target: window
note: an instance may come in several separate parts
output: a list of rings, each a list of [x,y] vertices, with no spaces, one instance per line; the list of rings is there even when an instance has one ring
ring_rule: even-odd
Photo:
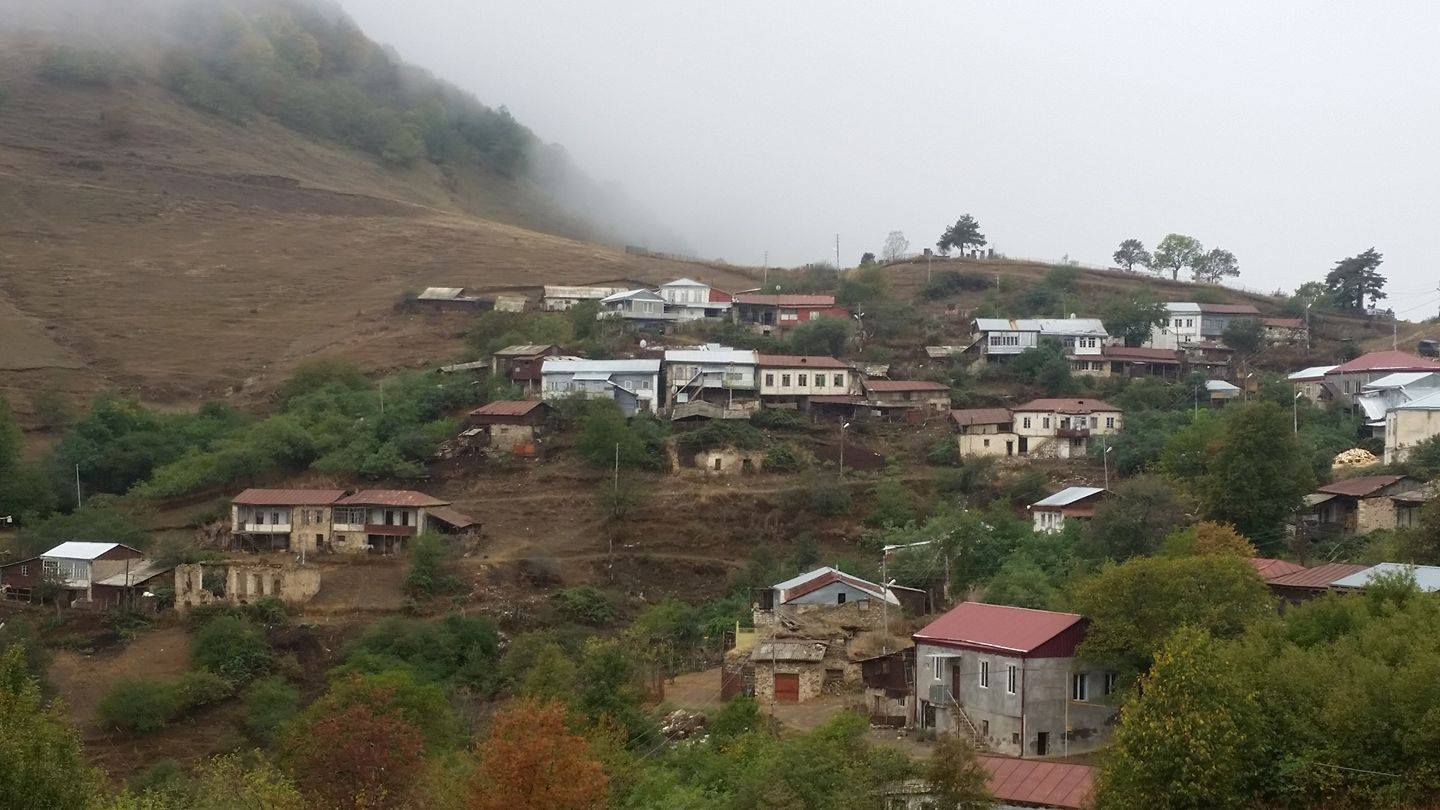
[[[835,374],[834,377],[834,386],[841,387],[845,386],[845,374]]]
[[[798,374],[797,377],[797,387],[806,387],[808,375],[804,374]]]
[[[1031,428],[1031,417],[1024,417],[1022,420],[1022,426],[1027,429]]]
[[[842,604],[846,603],[847,599],[847,594],[843,592],[838,592],[836,602],[838,604]]]
[[[990,725],[988,720],[982,720],[981,731],[982,737],[989,738],[989,727]]]
[[[257,511],[254,515],[254,521],[256,525],[264,525],[265,521],[265,512]]]
[[[21,576],[29,576],[29,566],[25,564],[22,564],[19,569]]]
[[[982,688],[989,688],[989,660],[981,660],[979,663],[979,686]]]
[[[1071,699],[1077,701],[1088,701],[1088,674],[1084,673],[1077,673],[1072,676],[1072,690]]]
[[[1114,692],[1116,686],[1117,674],[1112,672],[1108,672],[1104,674],[1104,694],[1108,696]]]
[[[1106,417],[1106,428],[1115,428],[1115,417]]]
[[[988,448],[990,445],[990,440],[988,439],[984,439],[982,440],[983,444],[983,447]]]
[[[1016,665],[1008,665],[1006,675],[1006,690],[1008,694],[1014,694],[1017,692],[1018,680],[1018,669]]]
[[[1042,420],[1042,429],[1049,429],[1051,425],[1051,419],[1048,417],[1044,417]]]
[[[271,522],[275,524],[281,524],[279,511],[272,511],[271,516]]]
[[[781,387],[790,387],[790,374],[781,374]]]
[[[764,382],[765,386],[770,387],[774,386],[774,373],[766,373],[765,375]]]
[[[1099,416],[1090,416],[1090,427],[1094,428],[1098,427],[1099,420]]]
[[[934,680],[943,680],[943,659],[937,655],[933,658],[934,674]]]

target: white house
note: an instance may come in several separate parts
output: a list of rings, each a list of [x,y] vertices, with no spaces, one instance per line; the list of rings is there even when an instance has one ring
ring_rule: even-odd
[[[1165,305],[1167,311],[1165,323],[1154,327],[1145,345],[1152,348],[1177,349],[1209,340],[1219,340],[1228,326],[1235,320],[1259,318],[1260,312],[1251,304],[1219,304],[1184,302],[1170,302]]]
[[[1083,486],[1072,486],[1059,491],[1029,506],[1033,516],[1034,532],[1054,533],[1062,530],[1066,520],[1087,520],[1092,517],[1098,504],[1108,495],[1108,491],[1102,488]]]
[[[759,354],[758,359],[761,398],[768,404],[793,402],[798,403],[811,396],[841,396],[859,393],[859,382],[853,369],[841,360],[825,356]]]
[[[667,311],[665,300],[658,294],[647,289],[635,289],[604,297],[600,302],[601,311],[597,317],[622,319],[643,326],[677,321],[678,317],[675,312]]]
[[[548,311],[561,311],[570,309],[580,302],[590,300],[598,301],[615,294],[624,292],[629,288],[609,286],[574,286],[544,285],[542,293],[542,308]]]
[[[687,278],[682,278],[661,285],[658,292],[665,302],[666,309],[675,314],[678,321],[683,322],[712,318],[727,317],[732,304],[731,296],[704,283]]]
[[[1042,338],[1059,341],[1067,357],[1099,357],[1104,347],[1112,341],[1101,319],[1072,317],[1066,318],[1011,319],[989,318],[976,318],[973,329],[978,338],[972,346],[987,363],[993,357],[995,361],[1002,362],[1040,344]]]
[[[614,399],[628,417],[638,412],[655,412],[659,388],[661,359],[594,360],[571,357],[551,357],[545,359],[541,367],[542,384],[541,389],[542,399],[553,400],[573,396]]]
[[[677,419],[687,415],[702,415],[719,416],[732,415],[745,418],[758,407],[757,390],[757,353],[749,350],[738,350],[716,344],[708,344],[702,348],[667,350],[664,355],[665,380],[665,405]],[[711,408],[685,408],[701,403],[721,409],[717,413]]]
[[[1382,438],[1386,425],[1386,415],[1396,407],[1440,391],[1440,372],[1398,372],[1383,376],[1365,385],[1355,399],[1374,435]]]
[[[1016,454],[1024,456],[1069,458],[1087,455],[1089,440],[1095,436],[1105,436],[1118,433],[1123,426],[1123,413],[1119,408],[1101,400],[1085,398],[1039,398],[1013,408],[1012,429],[1017,438]]]
[[[138,550],[115,542],[92,542],[70,541],[59,544],[40,555],[41,566],[45,576],[59,581],[68,592],[84,591],[86,601],[93,601],[93,586],[101,581],[118,574],[123,574],[130,568],[139,566],[144,555]]]

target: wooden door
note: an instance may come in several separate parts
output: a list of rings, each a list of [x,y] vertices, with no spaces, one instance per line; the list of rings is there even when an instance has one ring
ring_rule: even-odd
[[[799,702],[799,675],[794,673],[775,673],[774,678],[774,693],[776,702],[795,703]]]

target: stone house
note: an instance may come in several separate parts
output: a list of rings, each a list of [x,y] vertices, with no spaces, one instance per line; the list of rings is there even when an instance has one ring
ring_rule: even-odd
[[[1067,521],[1088,520],[1094,516],[1097,506],[1109,495],[1108,491],[1102,488],[1082,486],[1072,486],[1059,491],[1027,507],[1032,513],[1034,531],[1040,533],[1056,533],[1061,531]]]
[[[520,455],[534,455],[536,439],[543,427],[551,409],[545,402],[533,400],[516,400],[512,401],[495,401],[473,410],[468,414],[468,423],[480,429],[483,443],[493,450]]]
[[[1346,479],[1322,486],[1306,498],[1306,503],[1320,526],[1343,535],[1363,534],[1382,529],[1394,529],[1397,525],[1397,508],[1395,496],[1416,491],[1422,487],[1421,482],[1402,475],[1376,475]]]
[[[1114,674],[1084,666],[1074,653],[1085,637],[1088,621],[1080,615],[964,601],[914,634],[919,727],[967,735],[988,749],[1013,756],[1036,757],[1067,755],[1098,749],[1109,739],[1118,709],[1107,700],[1115,686]]]
[[[845,362],[829,356],[811,356],[760,354],[758,358],[759,391],[762,402],[768,407],[802,407],[809,404],[810,398],[815,396],[838,397],[853,395],[859,391],[857,375]]]
[[[950,386],[939,382],[920,380],[897,380],[865,379],[862,384],[868,405],[874,409],[886,410],[950,411]]]
[[[1013,409],[1013,429],[1017,437],[1016,455],[1058,458],[1080,457],[1087,454],[1090,440],[1094,437],[1112,435],[1119,432],[1123,426],[1123,415],[1120,409],[1102,400],[1082,398],[1043,398],[1030,401]]]
[[[413,490],[362,490],[338,499],[332,507],[334,517],[333,544],[337,549],[353,551],[363,550],[373,554],[391,554],[404,551],[412,538],[425,531],[455,528],[443,515],[434,514],[440,507],[449,507],[449,502]]]
[[[975,409],[951,410],[951,421],[956,432],[958,453],[961,457],[986,456],[1015,456],[1018,449],[1018,437],[1013,431],[1013,416],[1008,408],[980,408]]]
[[[347,494],[346,490],[330,489],[273,489],[251,488],[238,493],[231,501],[231,535],[245,548],[262,551],[275,550],[314,553],[331,546],[334,521],[331,510],[334,503]]]
[[[1128,378],[1155,377],[1170,381],[1177,380],[1183,372],[1185,359],[1180,350],[1142,347],[1131,347],[1115,345],[1104,347],[1097,356],[1075,356],[1071,358],[1073,373],[1096,377],[1124,377]]]
[[[660,394],[661,359],[621,359],[593,360],[571,357],[549,357],[542,363],[542,399],[551,400],[574,396],[614,399],[626,416],[632,416],[640,412],[655,413],[657,409],[657,398]]]
[[[450,503],[412,490],[364,490],[352,494],[344,490],[268,489],[246,489],[233,498],[231,508],[231,532],[238,542],[253,550],[280,550],[309,554],[320,552],[362,553],[393,553],[406,549],[409,539],[424,531],[451,533],[476,530],[479,524],[471,518],[448,507]]]
[[[1261,317],[1259,321],[1265,341],[1268,345],[1295,345],[1308,343],[1309,331],[1304,318],[1271,317]]]
[[[262,564],[231,564],[225,566],[225,586],[223,595],[218,595],[204,587],[205,566],[201,564],[182,564],[174,568],[175,609],[182,613],[193,607],[215,603],[244,604],[266,597],[274,598],[291,605],[301,604],[312,598],[319,592],[321,580],[320,569],[312,565],[278,565]]]

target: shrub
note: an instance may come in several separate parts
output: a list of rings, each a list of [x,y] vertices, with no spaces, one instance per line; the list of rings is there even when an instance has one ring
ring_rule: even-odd
[[[41,78],[52,82],[79,86],[108,87],[119,77],[120,69],[118,60],[111,54],[65,46],[57,46],[51,48],[43,58],[38,73]]]
[[[435,621],[396,617],[383,619],[368,626],[347,652],[344,669],[364,673],[406,670],[422,682],[450,682],[472,686],[485,686],[493,676],[493,663],[499,656],[499,635],[495,627],[487,618],[451,615]]]
[[[947,436],[935,441],[928,450],[926,454],[927,461],[931,464],[939,466],[953,466],[960,462],[960,458],[957,443],[954,437]]]
[[[169,684],[159,681],[147,679],[127,679],[117,682],[99,703],[97,709],[100,719],[107,727],[134,733],[143,733],[164,728],[181,708],[176,689]]]
[[[233,694],[233,687],[228,681],[216,674],[207,670],[191,670],[182,674],[173,684],[177,708],[180,711],[196,708],[223,700]]]
[[[271,744],[278,739],[280,728],[300,713],[300,692],[279,676],[269,676],[257,680],[249,686],[244,695],[246,729],[257,739],[267,744]]]
[[[289,609],[285,603],[273,596],[265,596],[244,605],[241,609],[242,615],[254,622],[266,628],[282,627],[289,622]]]
[[[405,592],[414,599],[428,599],[465,589],[465,583],[452,573],[452,556],[444,538],[431,532],[416,537],[412,544],[410,567],[404,582]]]
[[[568,620],[591,626],[603,626],[615,618],[618,612],[614,605],[605,594],[591,586],[579,586],[558,591],[553,597],[561,614]]]
[[[991,286],[992,280],[979,273],[944,270],[935,274],[921,289],[922,296],[931,300],[937,300],[964,291],[983,291]]]
[[[700,428],[680,433],[675,440],[680,447],[695,450],[700,450],[718,447],[732,447],[740,449],[756,449],[765,446],[767,440],[763,433],[746,422],[730,420],[710,420]]]
[[[753,426],[763,429],[788,430],[804,430],[810,426],[806,419],[795,410],[772,408],[762,409],[751,415],[750,422]]]
[[[222,615],[214,618],[197,628],[191,637],[191,659],[196,666],[212,671],[233,684],[239,684],[248,681],[269,667],[272,661],[272,654],[260,628],[244,618]]]
[[[903,525],[916,519],[915,506],[909,490],[899,479],[889,478],[875,485],[872,491],[873,501],[871,510],[865,520],[867,525],[874,527]]]
[[[810,509],[820,515],[830,517],[848,514],[851,509],[852,501],[849,489],[840,481],[816,477],[807,484],[808,504]]]
[[[806,462],[803,456],[790,444],[778,444],[773,446],[767,451],[763,461],[763,469],[768,472],[793,472],[806,466]]]

